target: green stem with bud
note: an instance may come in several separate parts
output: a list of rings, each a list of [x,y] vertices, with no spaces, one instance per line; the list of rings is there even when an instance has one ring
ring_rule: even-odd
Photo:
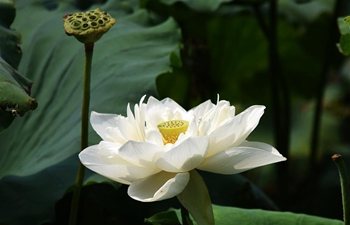
[[[93,53],[94,43],[84,43],[85,49],[85,63],[84,68],[83,91],[83,96],[82,111],[81,118],[82,116],[81,125],[81,150],[85,149],[88,145],[88,116],[89,112],[90,94],[91,67]],[[69,225],[77,225],[77,218],[79,206],[80,195],[84,177],[85,168],[79,160],[79,165],[73,195],[71,206],[70,216],[69,221]]]
[[[343,210],[344,225],[350,225],[350,182],[346,166],[342,157],[340,154],[336,154],[332,156],[332,160],[335,162],[338,169],[339,174],[340,178],[342,196]]]

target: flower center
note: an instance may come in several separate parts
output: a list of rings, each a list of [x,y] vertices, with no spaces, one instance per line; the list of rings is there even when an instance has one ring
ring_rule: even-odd
[[[165,145],[169,143],[175,144],[174,143],[177,141],[178,137],[181,133],[185,133],[187,131],[189,123],[187,121],[183,120],[172,120],[170,121],[162,122],[157,126],[163,137],[164,146]]]

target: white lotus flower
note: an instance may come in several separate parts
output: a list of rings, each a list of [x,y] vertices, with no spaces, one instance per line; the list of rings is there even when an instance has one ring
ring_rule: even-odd
[[[234,174],[265,165],[286,160],[274,147],[264,143],[246,141],[247,136],[253,131],[264,111],[265,107],[256,105],[235,116],[235,107],[230,105],[228,101],[218,100],[216,105],[209,100],[189,111],[185,110],[173,100],[169,98],[159,101],[153,97],[149,98],[145,105],[143,96],[139,105],[135,105],[133,114],[128,104],[126,117],[120,115],[91,113],[91,123],[93,128],[103,140],[97,145],[90,146],[82,151],[79,155],[81,162],[88,168],[106,177],[121,183],[129,185],[128,194],[134,199],[145,202],[157,201],[171,198],[181,193],[186,186],[190,178],[189,171],[197,169],[223,174]]]

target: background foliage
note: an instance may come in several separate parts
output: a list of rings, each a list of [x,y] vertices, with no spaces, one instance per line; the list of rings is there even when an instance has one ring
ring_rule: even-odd
[[[12,0],[0,0],[0,87],[11,84],[7,89],[0,88],[0,133],[0,163],[0,224],[67,224],[71,194],[71,187],[74,183],[78,161],[82,77],[83,69],[83,46],[74,39],[65,35],[62,20],[64,14],[100,7],[117,19],[116,25],[95,45],[92,69],[91,111],[125,114],[127,103],[137,103],[143,94],[172,98],[188,109],[209,98],[214,102],[217,98],[229,100],[240,111],[253,104],[262,104],[268,106],[260,125],[248,139],[271,143],[289,160],[285,162],[249,171],[241,175],[227,176],[203,173],[214,204],[228,207],[214,207],[218,224],[229,224],[233,220],[240,224],[258,223],[277,224],[339,224],[342,217],[340,189],[337,171],[329,157],[334,153],[341,153],[349,163],[349,126],[350,116],[349,103],[350,65],[348,59],[339,53],[338,47],[347,55],[348,47],[344,42],[350,33],[350,29],[339,21],[342,37],[337,29],[337,18],[350,14],[349,2],[338,0],[295,1],[291,0],[268,1],[260,0],[231,1],[227,0],[110,0],[104,1],[14,0],[17,16]],[[126,187],[107,180],[88,171],[82,194],[82,207],[79,216],[80,224],[142,224],[145,217],[152,224],[177,224],[177,216],[168,222],[151,215],[179,206],[175,199],[154,203],[139,203],[126,196]],[[98,143],[99,137],[90,129],[90,144]],[[240,209],[231,207],[293,212],[298,214]],[[25,102],[35,102],[34,97],[39,105],[35,111],[26,112],[35,108]],[[14,120],[13,108],[25,117]],[[162,214],[168,217],[173,211]],[[325,217],[338,220],[321,219]],[[301,215],[310,214],[318,217]]]

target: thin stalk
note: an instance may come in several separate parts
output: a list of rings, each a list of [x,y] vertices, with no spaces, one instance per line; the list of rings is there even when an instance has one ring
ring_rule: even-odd
[[[337,21],[338,15],[340,10],[341,0],[336,0],[334,7],[333,14],[329,26],[328,31],[328,38],[326,46],[325,52],[321,75],[319,81],[317,92],[317,97],[313,121],[311,142],[310,167],[310,173],[313,174],[317,164],[317,155],[319,143],[319,136],[321,124],[322,108],[325,90],[327,82],[327,76],[329,69],[330,64],[332,55],[332,51],[335,47],[337,34]]]
[[[277,63],[278,65],[278,60],[276,60],[277,47],[276,46],[277,35],[276,22],[276,5],[272,1],[270,7],[270,11],[269,15],[270,23],[270,27],[268,27],[261,11],[261,4],[252,4],[253,9],[258,23],[268,43],[269,65],[269,71],[271,87],[271,95],[273,119],[274,135],[275,142],[277,149],[281,150],[282,145],[281,144],[283,131],[281,129],[281,121],[283,116],[281,113],[281,107],[279,95],[279,79],[277,70],[278,70]]]
[[[274,116],[273,115],[274,120],[274,124],[275,140],[276,146],[282,154],[283,149],[281,149],[282,145],[281,143],[283,139],[282,136],[283,132],[281,129],[281,120],[283,116],[281,112],[281,108],[279,90],[278,64],[278,60],[276,59],[277,47],[277,23],[276,19],[277,15],[276,10],[276,1],[270,1],[270,12],[269,16],[270,22],[270,27],[269,34],[267,38],[268,42],[269,60],[269,64],[271,83],[271,89],[273,110]]]
[[[91,67],[92,61],[94,43],[85,44],[85,62],[84,67],[83,90],[83,98],[81,118],[81,150],[85,149],[88,145],[88,116],[89,112],[90,94]],[[79,160],[79,165],[76,180],[71,206],[69,225],[77,225],[77,218],[81,189],[83,183],[85,168]]]
[[[346,166],[342,157],[340,154],[336,154],[332,156],[333,163],[334,161],[336,165],[337,166],[340,178],[341,190],[342,194],[343,214],[344,224],[346,225],[350,225],[350,182]]]
[[[270,26],[267,27],[260,11],[260,6],[254,6],[255,14],[262,30],[265,35],[268,42],[270,76],[271,82],[271,92],[273,112],[273,120],[275,143],[277,148],[281,154],[288,158],[289,154],[290,130],[290,121],[291,117],[290,108],[290,98],[286,81],[282,73],[278,51],[277,28],[278,15],[277,14],[277,0],[273,0],[269,2],[269,18]],[[278,190],[280,190],[278,194],[282,202],[286,192],[288,189],[288,176],[289,172],[288,167],[288,161],[278,164],[277,177],[278,175]]]
[[[260,28],[267,39],[269,39],[269,28],[265,22],[264,19],[263,15],[261,11],[261,4],[259,3],[254,3],[256,4],[252,4],[253,9],[258,23],[260,27]]]

